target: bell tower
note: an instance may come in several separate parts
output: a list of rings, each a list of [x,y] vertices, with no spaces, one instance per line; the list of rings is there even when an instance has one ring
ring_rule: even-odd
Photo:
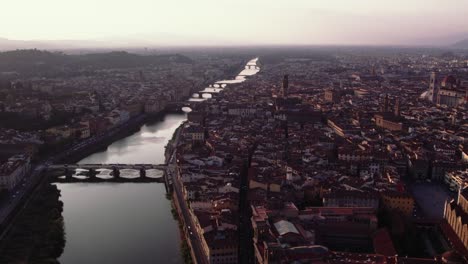
[[[438,91],[437,87],[436,86],[436,74],[435,72],[431,72],[430,76],[429,89],[429,97],[428,97],[430,101],[435,102],[436,102]]]
[[[284,75],[282,83],[281,92],[281,96],[285,98],[288,96],[288,89],[289,85],[288,74]]]
[[[400,100],[398,97],[395,101],[394,111],[394,115],[396,116],[400,116]]]

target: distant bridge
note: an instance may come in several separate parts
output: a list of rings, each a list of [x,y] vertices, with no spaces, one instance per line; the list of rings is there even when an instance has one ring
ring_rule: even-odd
[[[248,69],[258,69],[260,68],[256,65],[246,65],[245,68]]]
[[[165,170],[167,166],[166,164],[56,164],[48,166],[48,169],[52,170],[63,169],[88,169],[86,170],[95,169],[93,170],[100,169],[109,169],[111,170],[115,168],[120,169],[150,169]]]
[[[166,185],[171,183],[165,178],[165,173],[168,168],[167,164],[55,164],[47,167],[46,169],[50,180],[54,182],[162,182],[164,181]],[[121,170],[127,170],[135,170],[139,171],[139,177],[120,177]],[[146,171],[151,169],[164,171],[163,177],[146,177]],[[99,171],[101,169],[111,170],[110,177],[98,177]],[[77,169],[81,169],[88,170],[84,175],[74,176]]]
[[[166,109],[171,110],[175,110],[173,109],[179,110],[184,107],[187,107],[192,108],[196,105],[200,103],[200,101],[182,101],[178,102],[169,102],[166,107]]]

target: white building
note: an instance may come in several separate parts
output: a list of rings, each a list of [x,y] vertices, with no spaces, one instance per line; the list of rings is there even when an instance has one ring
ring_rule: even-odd
[[[445,173],[445,177],[444,180],[445,182],[448,186],[451,191],[457,192],[467,186],[468,186],[468,169],[464,170],[463,172],[463,170],[449,171]]]
[[[16,155],[11,157],[4,163],[0,165],[0,190],[12,190],[24,177],[30,170],[30,157],[22,154],[20,155]]]

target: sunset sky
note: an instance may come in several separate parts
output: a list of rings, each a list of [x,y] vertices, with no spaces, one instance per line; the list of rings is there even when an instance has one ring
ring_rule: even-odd
[[[31,40],[114,40],[131,44],[148,42],[159,44],[212,44],[219,45],[242,44],[401,44],[443,44],[462,37],[468,37],[468,0],[462,0],[323,0],[173,0],[167,1],[155,0],[1,0],[2,14],[0,18],[0,37],[12,39]]]

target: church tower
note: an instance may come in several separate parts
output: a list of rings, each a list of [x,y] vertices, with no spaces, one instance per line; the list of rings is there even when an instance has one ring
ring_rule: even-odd
[[[288,74],[284,75],[282,83],[281,92],[281,96],[285,98],[288,96],[288,90],[289,84],[288,75],[286,75]]]
[[[435,102],[436,102],[438,93],[438,89],[436,83],[436,74],[435,72],[431,72],[429,86],[429,92],[428,97],[430,101]]]
[[[382,112],[388,112],[389,110],[389,98],[387,93],[385,97],[384,96],[383,104],[380,105],[381,111]]]
[[[400,116],[400,99],[398,98],[395,99],[394,114],[396,116]]]

